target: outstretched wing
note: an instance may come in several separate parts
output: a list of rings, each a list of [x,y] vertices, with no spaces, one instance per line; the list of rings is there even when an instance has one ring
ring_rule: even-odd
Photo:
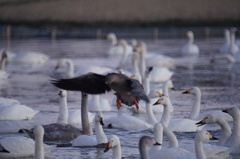
[[[88,73],[74,78],[66,79],[52,80],[52,84],[59,88],[66,90],[76,91],[80,91],[89,94],[101,94],[111,90],[111,89],[105,82],[105,80],[106,76],[94,73]]]
[[[150,101],[143,88],[143,87],[139,81],[135,79],[130,79],[131,85],[131,92],[137,99],[138,100],[142,99],[143,100],[147,102],[151,102]]]

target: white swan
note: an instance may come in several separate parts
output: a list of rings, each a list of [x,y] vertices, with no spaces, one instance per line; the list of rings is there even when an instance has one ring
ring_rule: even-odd
[[[180,51],[183,55],[198,55],[199,53],[199,48],[198,46],[194,44],[194,35],[192,31],[188,31],[187,30],[186,35],[188,38],[188,43],[183,46]]]
[[[225,43],[221,46],[219,50],[221,54],[222,53],[226,53],[230,52],[230,31],[227,29],[225,29],[224,32],[225,39]]]
[[[27,51],[25,52],[21,52],[15,53],[15,56],[9,61],[10,63],[25,64],[30,65],[43,64],[47,62],[49,58],[50,57],[42,53],[31,51]]]
[[[59,115],[57,121],[59,123],[63,123],[67,124],[77,125],[82,123],[81,118],[81,113],[80,109],[72,109],[68,111],[67,100],[67,91],[61,89],[59,93],[60,99]],[[93,113],[88,112],[89,122],[91,123],[93,121],[94,115]]]
[[[228,122],[232,122],[233,120],[231,116],[225,113],[224,113],[220,110],[213,110],[202,112],[200,115],[201,99],[201,89],[200,91],[199,87],[194,87],[190,89],[189,89],[182,93],[185,94],[191,94],[195,96],[194,104],[193,105],[189,118],[194,120],[198,119],[199,120],[203,119],[206,115],[211,114],[218,114],[216,115],[221,116],[222,119]]]
[[[15,133],[22,129],[32,129],[35,125],[36,124],[32,121],[26,120],[1,120],[0,123],[0,133]]]
[[[2,52],[0,63],[0,80],[4,80],[8,79],[8,74],[5,70],[5,66],[7,61],[7,54],[5,50]]]
[[[27,106],[19,104],[20,105],[14,104],[15,105],[5,104],[1,104],[0,107],[0,120],[30,120],[39,112],[38,110],[34,110],[31,108]]]
[[[19,101],[15,99],[9,98],[0,97],[0,104],[20,104],[20,102]]]
[[[230,136],[231,136],[232,133],[231,128],[228,123],[219,116],[215,114],[208,114],[204,119],[197,123],[195,123],[199,126],[206,124],[212,124],[216,123],[221,127],[221,131],[222,133],[220,139],[219,137],[218,145],[222,146],[225,145],[225,144]]]
[[[205,142],[209,140],[217,140],[217,138],[213,137],[210,133],[205,130],[198,131],[195,137],[194,144],[181,144],[180,146],[185,149],[191,152],[196,154],[196,158],[199,159],[205,159],[209,158],[214,159],[227,159],[232,150],[230,148],[222,146],[214,145],[206,143],[203,144],[203,142]]]
[[[231,32],[230,36],[231,34],[230,39],[230,51],[229,49],[230,52],[228,53],[235,54],[238,52],[239,52],[239,48],[237,44],[236,43],[235,38],[237,29],[236,28],[232,28],[231,31]]]
[[[95,131],[96,135],[88,136],[90,135],[81,135],[79,136],[75,139],[71,141],[72,146],[95,146],[101,144],[106,144],[107,142],[107,138],[103,130],[102,126],[104,125],[103,122],[103,114],[100,112],[99,112],[95,114],[94,123],[95,127]]]
[[[234,107],[230,108],[223,111],[226,112],[230,114],[233,118],[233,127],[232,134],[228,140],[225,145],[226,146],[230,147],[234,149],[233,152],[238,153],[240,152],[240,111],[238,107]]]
[[[51,151],[53,147],[43,144],[43,140],[44,130],[42,126],[40,125],[38,125],[34,127],[35,141],[32,139],[20,136],[8,137],[1,139],[0,140],[0,149],[4,149],[9,152],[0,152],[0,157],[3,158],[19,158],[35,156],[35,158],[39,159],[43,159],[45,155]]]
[[[142,80],[140,72],[138,65],[138,60],[139,62],[140,57],[138,53],[133,53],[132,58],[132,73],[135,77],[135,79],[137,79],[141,84],[142,82]],[[146,93],[148,93],[147,90]],[[145,89],[146,91],[146,88]]]
[[[155,66],[150,75],[150,80],[151,82],[160,83],[167,80],[168,79],[170,79],[173,74],[173,72],[168,69],[164,67]],[[145,43],[144,42],[140,42],[134,49],[134,51],[136,51],[140,53],[140,71],[142,79],[146,78],[145,77],[145,72],[146,66],[154,66],[153,63],[152,63],[148,65],[146,64],[147,52],[147,48]],[[158,58],[156,54],[155,57],[156,58]]]
[[[176,132],[195,132],[202,129],[202,127],[197,127],[195,124],[197,121],[189,119],[183,118],[177,118],[171,119],[172,117],[173,108],[168,97],[167,96],[163,96],[158,99],[158,101],[154,104],[160,104],[164,105],[164,109],[161,121],[162,125],[166,127],[169,127],[170,130]]]
[[[108,54],[110,56],[114,56],[118,55],[122,56],[124,51],[124,48],[122,46],[116,45],[117,43],[117,38],[115,34],[114,33],[110,33],[107,35],[107,39],[110,40],[111,40],[112,43],[109,49]],[[126,52],[128,55],[131,54],[133,49],[132,46],[128,45],[127,44],[126,51]]]

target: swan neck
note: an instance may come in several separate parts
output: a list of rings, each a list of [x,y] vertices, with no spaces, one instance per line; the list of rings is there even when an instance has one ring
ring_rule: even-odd
[[[195,148],[196,158],[199,159],[207,159],[204,153],[203,147],[202,146],[202,142],[197,139],[196,138],[194,142],[195,144]]]
[[[134,56],[133,54],[132,60],[132,64],[133,68],[132,66],[133,69],[133,73],[136,77],[137,76],[138,79],[140,75],[141,77],[140,73],[140,71],[138,65],[138,60],[134,58]],[[141,78],[139,80],[140,84],[141,82]]]
[[[82,124],[83,134],[88,135],[93,135],[93,134],[89,120],[88,113],[88,103],[87,105],[88,99],[88,95],[84,93],[82,93],[81,109],[81,116]]]
[[[161,121],[159,122],[161,122],[163,126],[168,127],[169,123],[171,119],[171,110],[173,110],[173,108],[169,101],[169,100],[168,98],[166,105],[164,105],[164,109]]]
[[[193,44],[194,40],[194,36],[192,35],[193,36],[189,36],[188,44],[191,45]]]
[[[236,136],[240,137],[240,112],[238,109],[237,112],[233,112],[235,113],[233,117],[233,127],[232,136]]]
[[[99,95],[92,95],[92,103],[95,109],[96,110],[101,111],[100,103],[100,99]]]
[[[127,51],[127,44],[123,43],[122,45],[123,49],[123,53],[122,57],[120,61],[119,67],[125,66],[124,65],[126,61],[128,56]]]
[[[142,79],[146,78],[145,77],[146,62],[145,57],[146,59],[145,55],[146,57],[147,50],[148,49],[144,48],[140,51],[140,62],[141,60],[140,64],[140,68]]]
[[[68,66],[68,78],[70,78],[74,77],[74,65],[72,61],[71,60],[67,60],[66,62]]]
[[[139,144],[140,158],[143,159],[149,159],[149,157],[147,147],[145,143],[144,142],[140,142]]]
[[[166,81],[165,83],[164,81],[163,88],[163,93],[164,95],[169,97],[168,85],[168,81]]]
[[[61,97],[60,100],[59,115],[57,121],[59,123],[66,123],[67,125],[68,121],[68,109],[66,95],[65,97]]]
[[[222,134],[218,142],[218,145],[222,146],[226,143],[228,139],[231,135],[231,128],[228,123],[224,120],[219,118],[217,118],[216,122],[218,123],[221,128],[222,132]]]
[[[152,106],[150,103],[146,102],[146,107],[147,119],[149,123],[154,124],[158,122],[153,113]]]
[[[95,129],[97,141],[97,144],[107,143],[107,138],[103,130],[102,126],[99,121],[96,121],[95,119]]]
[[[164,127],[163,131],[163,135],[167,137],[169,141],[169,147],[172,148],[178,148],[178,141],[176,137],[172,131],[167,127]]]
[[[113,159],[121,159],[121,145],[119,140],[119,143],[111,149],[113,149],[113,152],[112,150],[113,153]]]
[[[192,111],[191,109],[190,117],[189,118],[194,120],[197,119],[198,115],[199,116],[201,104],[200,101],[201,103],[201,93],[202,92],[198,91],[195,96],[195,100],[193,104]]]
[[[43,134],[39,135],[38,134],[35,140],[35,159],[44,159],[44,155],[43,142]]]
[[[0,70],[5,71],[5,68],[7,60],[8,59],[4,58],[0,60]]]
[[[111,36],[112,45],[118,44],[117,43],[117,38],[114,34],[113,36]]]

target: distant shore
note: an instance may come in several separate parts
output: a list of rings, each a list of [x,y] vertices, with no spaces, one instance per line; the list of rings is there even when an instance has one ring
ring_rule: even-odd
[[[157,26],[240,26],[240,0],[203,0],[199,1],[189,0],[150,0],[103,0],[105,1],[97,0],[29,0],[8,0],[10,1],[0,0],[0,23],[3,24],[28,25],[37,26],[49,26],[72,27],[114,27]]]

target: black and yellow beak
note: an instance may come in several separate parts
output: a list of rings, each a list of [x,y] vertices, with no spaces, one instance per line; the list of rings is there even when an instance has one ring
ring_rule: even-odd
[[[212,140],[217,140],[219,139],[215,137],[209,133],[208,135],[211,141]]]
[[[229,113],[230,111],[230,109],[224,109],[226,110],[222,110],[222,112]]]
[[[162,103],[160,102],[164,99],[159,99],[152,105],[157,105]]]
[[[206,124],[206,118],[207,120],[206,116],[204,119],[199,122],[198,122],[194,125],[197,125],[197,127],[201,126]]]
[[[152,145],[156,146],[160,146],[161,144],[157,142],[156,142]]]
[[[159,92],[157,92],[158,96],[161,97],[165,95]]]
[[[107,152],[112,146],[112,142],[108,142],[106,147],[104,151],[105,152]]]
[[[190,94],[191,90],[192,89],[189,89],[187,90],[181,93],[184,94]]]
[[[104,126],[103,119],[102,117],[99,117],[99,121],[102,126]]]

